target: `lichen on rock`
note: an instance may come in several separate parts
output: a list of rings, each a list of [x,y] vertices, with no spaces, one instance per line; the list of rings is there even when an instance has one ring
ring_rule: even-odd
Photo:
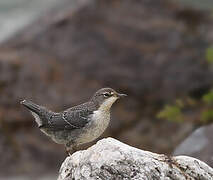
[[[62,165],[60,169],[59,174],[58,180],[88,179],[140,179],[149,180],[158,179],[163,180],[196,179],[209,180],[213,179],[213,169],[200,160],[191,157],[183,156],[170,157],[162,154],[158,154],[142,150],[132,147],[112,138],[107,138],[99,141],[95,145],[91,147],[86,150],[76,152],[71,156],[66,158]]]

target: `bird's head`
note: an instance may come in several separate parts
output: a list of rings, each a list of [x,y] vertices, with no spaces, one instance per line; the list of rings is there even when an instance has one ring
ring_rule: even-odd
[[[103,110],[110,110],[111,107],[114,102],[118,99],[122,97],[128,96],[125,94],[117,93],[116,91],[111,88],[103,88],[99,90],[98,90],[93,96],[91,100],[95,103]]]

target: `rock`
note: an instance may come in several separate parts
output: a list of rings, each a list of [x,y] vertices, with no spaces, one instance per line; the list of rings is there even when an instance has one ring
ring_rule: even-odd
[[[199,128],[196,130],[183,141],[175,150],[173,154],[176,155],[186,155],[194,157],[199,159],[205,162],[212,167],[213,167],[213,138],[212,134],[213,130],[213,124],[211,125],[209,125]]]
[[[74,153],[71,157],[67,157],[63,163],[60,169],[58,180],[88,179],[135,179],[151,180],[155,179],[164,180],[173,180],[196,179],[209,180],[213,179],[213,169],[200,160],[191,157],[183,156],[169,157],[162,154],[158,154],[134,148],[119,141],[112,138],[107,138],[101,140],[95,145],[91,147],[86,150]]]

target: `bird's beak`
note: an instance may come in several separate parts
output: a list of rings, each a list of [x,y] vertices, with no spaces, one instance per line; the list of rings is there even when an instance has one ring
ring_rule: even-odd
[[[125,94],[123,94],[117,93],[117,97],[119,98],[128,96]]]

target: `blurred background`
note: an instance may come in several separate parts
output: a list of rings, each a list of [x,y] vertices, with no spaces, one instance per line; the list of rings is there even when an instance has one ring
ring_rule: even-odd
[[[71,106],[84,102],[98,89],[102,87],[111,87],[120,92],[127,93],[128,97],[115,104],[112,109],[112,117],[110,126],[101,138],[110,136],[128,144],[144,150],[171,155],[185,154],[198,158],[213,167],[213,124],[213,92],[212,88],[213,76],[213,0],[205,0],[107,0],[0,0],[0,140],[0,179],[10,180],[15,179],[56,179],[58,171],[66,155],[64,147],[53,142],[39,130],[30,113],[19,105],[19,100],[28,99],[45,106],[55,111],[60,111]],[[80,148],[83,149],[96,142]]]

